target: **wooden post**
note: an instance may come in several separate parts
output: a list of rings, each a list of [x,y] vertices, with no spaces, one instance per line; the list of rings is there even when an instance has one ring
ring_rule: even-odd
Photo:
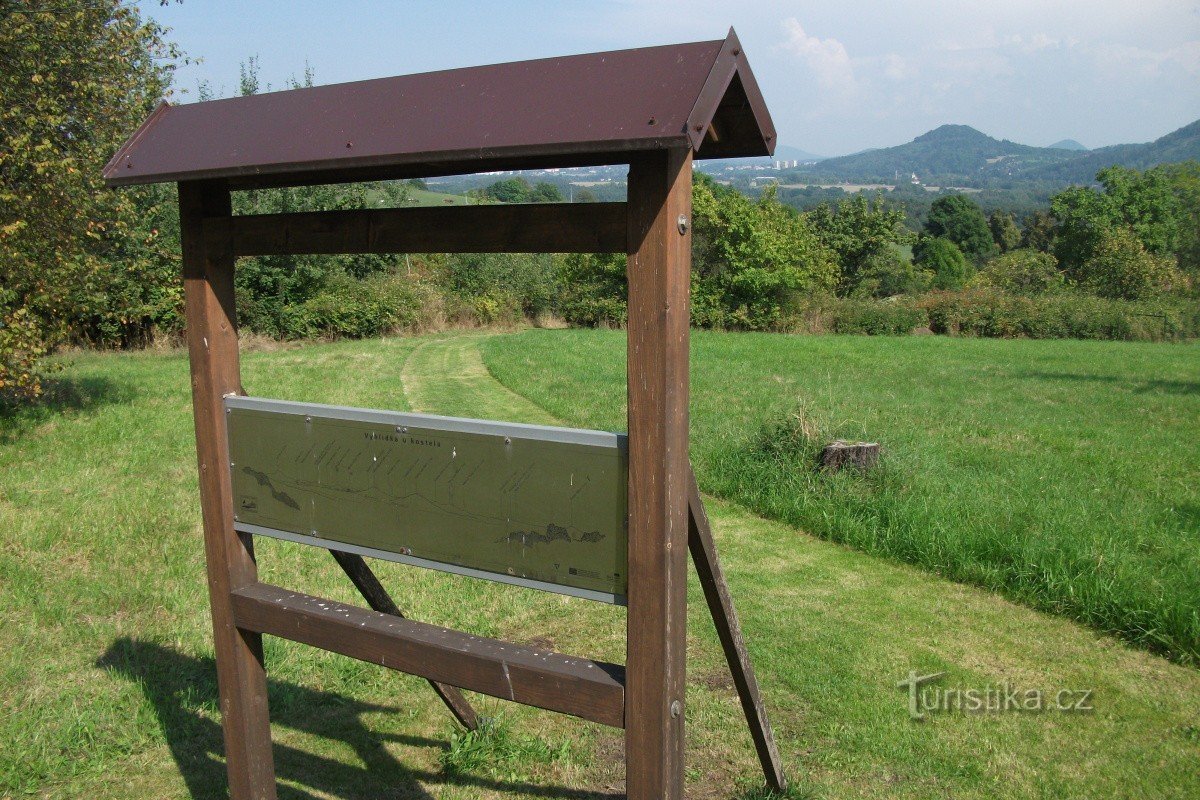
[[[218,182],[183,182],[179,186],[187,339],[189,352],[206,560],[230,795],[233,800],[273,800],[276,796],[261,636],[234,627],[230,592],[258,582],[250,536],[241,537],[233,530],[233,507],[223,395],[241,392],[238,345],[234,301],[234,259],[232,247],[204,241],[203,218],[231,216],[231,199],[227,188]]]
[[[629,238],[628,253],[628,413],[629,469],[628,593],[626,693],[626,789],[629,800],[681,798],[683,780],[686,623],[688,456],[688,373],[692,158],[690,149],[640,153],[631,160],[628,185]]]

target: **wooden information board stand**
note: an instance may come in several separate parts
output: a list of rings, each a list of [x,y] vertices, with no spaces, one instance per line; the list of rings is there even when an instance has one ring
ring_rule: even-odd
[[[230,792],[233,799],[276,797],[261,636],[273,634],[427,678],[462,725],[474,728],[477,718],[459,687],[625,728],[627,795],[638,800],[681,797],[683,787],[687,552],[692,555],[770,787],[783,789],[784,776],[688,458],[688,393],[692,159],[770,155],[775,131],[734,31],[724,40],[523,62],[288,91],[181,106],[161,105],[104,168],[109,186],[174,181],[179,187],[187,329],[207,566]],[[401,252],[624,252],[628,258],[628,658],[624,667],[488,640],[405,619],[361,556],[332,551],[372,610],[321,600],[258,582],[252,535],[236,531],[224,398],[242,394],[234,292],[234,261],[248,255]],[[625,203],[390,209],[240,216],[231,214],[231,190],[389,179],[501,170],[628,163],[628,197]]]

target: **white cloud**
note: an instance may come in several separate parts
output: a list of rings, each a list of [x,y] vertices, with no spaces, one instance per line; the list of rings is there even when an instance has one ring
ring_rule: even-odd
[[[782,46],[788,51],[801,58],[813,72],[823,87],[848,92],[854,91],[856,83],[853,64],[847,50],[840,40],[832,38],[823,39],[808,35],[799,21],[794,17],[785,20],[783,25],[787,38]]]

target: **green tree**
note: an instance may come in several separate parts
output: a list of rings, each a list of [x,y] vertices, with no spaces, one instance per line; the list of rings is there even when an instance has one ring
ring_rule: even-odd
[[[988,218],[988,226],[991,232],[993,241],[1001,253],[1006,253],[1020,246],[1021,236],[1021,230],[1016,224],[1011,214],[996,209]]]
[[[891,205],[880,194],[869,201],[861,192],[851,197],[842,199],[834,206],[823,203],[805,215],[822,244],[836,254],[840,268],[838,291],[844,295],[853,291],[863,279],[869,266],[878,274],[882,265],[895,266],[896,246],[911,243],[913,237],[904,227],[905,214],[902,207]]]
[[[1014,294],[1028,296],[1050,293],[1062,290],[1066,284],[1055,258],[1052,254],[1025,248],[1010,251],[991,260],[973,279],[975,284],[996,288]]]
[[[1179,249],[1186,212],[1172,188],[1168,172],[1160,168],[1141,171],[1113,165],[1096,174],[1101,190],[1084,187],[1071,187],[1051,197],[1051,209],[1058,222],[1054,252],[1069,275],[1080,274],[1106,237],[1112,237],[1116,228],[1129,228],[1147,252],[1158,255],[1175,255]]]
[[[981,260],[994,251],[992,235],[983,212],[977,204],[964,194],[951,194],[937,198],[931,206],[925,225],[925,233],[930,237],[946,239],[955,244],[961,252],[977,260]]]
[[[178,325],[181,294],[175,245],[176,216],[173,192],[160,186],[113,193],[102,186],[100,169],[169,89],[173,70],[181,55],[159,26],[140,17],[137,6],[117,0],[20,2],[0,2],[0,318],[27,308],[27,319],[53,339],[108,344],[143,342],[157,326]]]
[[[1200,161],[1192,160],[1186,162],[1162,165],[1155,168],[1163,174],[1176,198],[1179,216],[1179,239],[1176,252],[1180,269],[1188,276],[1195,288],[1200,288]]]
[[[1021,235],[1020,247],[1037,250],[1043,252],[1050,252],[1053,248],[1057,222],[1049,211],[1041,210],[1036,210],[1027,217]]]
[[[962,288],[971,276],[971,266],[965,255],[953,241],[943,237],[922,236],[914,249],[914,259],[917,265],[932,274],[932,286],[937,289],[954,290]]]
[[[537,203],[554,202],[562,202],[564,199],[561,190],[554,184],[546,182],[539,182],[531,190],[529,196],[529,201]]]
[[[933,276],[926,270],[915,265],[911,259],[896,247],[892,247],[869,258],[861,269],[859,280],[852,293],[854,296],[873,297],[891,297],[903,294],[917,294],[930,288]]]
[[[523,203],[530,202],[532,187],[523,177],[514,177],[495,182],[488,186],[484,191],[485,196],[492,200],[503,203]]]
[[[698,324],[759,330],[768,329],[781,321],[785,307],[804,294],[833,291],[837,282],[836,255],[821,242],[805,217],[777,200],[774,187],[767,189],[757,201],[707,178],[698,178],[693,188],[693,318]]]
[[[1162,293],[1178,286],[1180,277],[1173,257],[1160,255],[1149,252],[1131,228],[1117,227],[1104,232],[1089,259],[1084,263],[1079,280],[1081,288],[1100,296],[1115,299],[1138,300]]]

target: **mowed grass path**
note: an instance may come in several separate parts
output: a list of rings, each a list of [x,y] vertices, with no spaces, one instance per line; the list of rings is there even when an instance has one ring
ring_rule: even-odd
[[[939,337],[822,337],[694,332],[692,353],[692,453],[702,488],[818,535],[995,590],[1034,607],[1069,616],[1184,662],[1200,662],[1200,347],[1112,342],[974,340]],[[625,340],[622,331],[534,331],[488,340],[484,360],[500,380],[571,424],[605,428],[625,424]],[[882,442],[884,468],[869,477],[814,475],[815,451],[836,436]]]
[[[987,593],[837,546],[715,500],[709,502],[720,547],[789,770],[806,794],[818,797],[1194,797],[1200,794],[1200,673]],[[83,395],[62,412],[8,422],[0,448],[0,589],[8,601],[0,612],[0,797],[221,797],[223,780],[184,359],[177,355],[82,355],[64,375]],[[476,697],[486,713],[503,713],[515,744],[488,753],[484,764],[465,774],[447,775],[438,763],[452,731],[445,712],[422,681],[269,638],[267,652],[281,797],[608,797],[620,789],[619,733],[556,715]],[[255,395],[547,423],[552,415],[491,382],[478,355],[478,334],[315,346],[245,357],[246,388]],[[601,658],[623,659],[622,609],[390,565],[379,568],[401,605],[417,618]],[[695,581],[689,586],[688,796],[729,798],[757,782],[757,765]],[[897,682],[912,670],[947,672],[944,686],[1094,689],[1090,713],[935,714],[921,724],[909,720]],[[351,602],[353,595],[327,555],[311,548],[261,540],[259,557],[264,579]]]

